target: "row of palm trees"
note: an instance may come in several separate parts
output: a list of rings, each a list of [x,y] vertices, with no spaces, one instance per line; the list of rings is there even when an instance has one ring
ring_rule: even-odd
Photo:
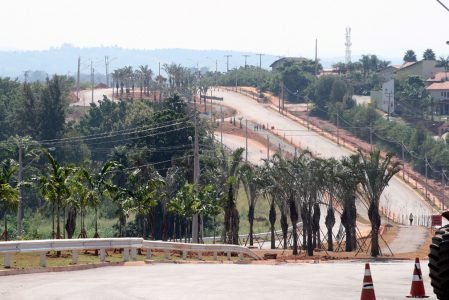
[[[239,213],[237,209],[237,199],[240,183],[244,188],[248,201],[249,243],[253,246],[253,227],[257,202],[263,199],[268,201],[270,208],[268,215],[271,233],[271,247],[275,248],[275,229],[277,211],[281,213],[280,220],[284,249],[288,246],[289,222],[292,227],[293,254],[298,254],[299,243],[311,256],[316,247],[322,247],[320,222],[323,206],[326,214],[325,221],[327,232],[327,249],[332,252],[334,243],[332,231],[336,221],[336,210],[340,211],[340,218],[346,234],[346,251],[354,251],[357,245],[356,224],[357,213],[355,204],[357,196],[368,204],[368,214],[371,224],[372,256],[379,255],[379,229],[381,222],[379,210],[380,196],[390,180],[399,170],[399,162],[393,161],[390,153],[383,158],[378,150],[366,155],[359,153],[339,160],[316,158],[306,151],[288,160],[278,153],[258,167],[241,161],[244,149],[240,148],[230,154],[221,149],[214,155],[204,159],[203,174],[200,187],[186,183],[187,171],[181,167],[171,167],[164,178],[152,168],[140,168],[127,171],[116,162],[107,160],[101,167],[84,166],[62,166],[47,152],[49,167],[47,174],[37,180],[42,196],[51,205],[53,238],[61,238],[60,215],[67,216],[65,227],[68,238],[72,238],[75,231],[77,215],[80,219],[79,238],[87,237],[84,219],[90,209],[95,215],[95,237],[99,237],[97,221],[99,204],[106,199],[113,201],[117,206],[118,236],[124,236],[127,219],[132,211],[141,224],[143,238],[148,236],[148,227],[152,231],[149,236],[154,237],[155,207],[159,205],[162,209],[163,239],[169,239],[168,228],[172,225],[171,236],[187,239],[191,232],[190,224],[194,215],[213,218],[215,228],[215,217],[223,213],[223,242],[231,244],[239,244]],[[17,166],[12,160],[2,162],[0,177],[0,203],[3,209],[13,210],[17,207],[19,184],[12,182]],[[302,222],[302,243],[300,243],[297,225]]]
[[[217,169],[211,168],[208,178],[221,190],[224,196],[224,242],[238,244],[239,214],[236,207],[236,201],[239,182],[243,184],[248,199],[249,245],[253,246],[253,227],[256,203],[264,198],[270,204],[269,217],[271,236],[271,247],[275,249],[275,240],[276,206],[281,215],[280,220],[283,238],[283,246],[287,249],[289,229],[288,218],[292,227],[293,255],[298,254],[299,237],[297,227],[298,222],[302,220],[302,245],[307,251],[307,255],[313,255],[313,250],[321,245],[321,235],[320,220],[322,207],[326,206],[327,250],[333,251],[333,238],[332,229],[336,222],[335,209],[341,210],[341,222],[345,229],[346,237],[346,251],[354,251],[357,245],[356,224],[357,213],[355,204],[357,196],[368,204],[368,214],[371,224],[372,256],[379,256],[379,230],[381,223],[379,208],[380,196],[390,180],[399,170],[399,163],[392,160],[392,155],[388,154],[383,159],[379,150],[366,155],[359,153],[339,160],[316,158],[306,151],[291,159],[287,159],[278,152],[261,166],[253,166],[240,160],[244,149],[237,149],[228,158],[217,155],[215,159],[222,160]]]
[[[182,94],[186,94],[190,88],[198,81],[199,74],[195,74],[192,70],[175,63],[163,64],[162,69],[167,75],[168,79],[161,75],[154,76],[153,71],[146,65],[141,65],[135,70],[130,66],[119,68],[113,71],[112,76],[113,96],[122,97],[125,95],[133,99],[135,95],[135,89],[140,88],[140,99],[143,99],[143,95],[149,97],[152,90],[155,91],[159,91],[159,95],[161,95],[165,89],[168,94],[172,94],[176,92]]]

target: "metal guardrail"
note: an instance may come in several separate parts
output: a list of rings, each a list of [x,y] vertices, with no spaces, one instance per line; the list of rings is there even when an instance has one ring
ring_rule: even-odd
[[[262,259],[249,249],[241,246],[236,245],[214,244],[192,244],[172,242],[152,241],[147,240],[143,242],[142,248],[147,250],[147,258],[151,258],[152,253],[151,250],[160,250],[164,251],[167,259],[168,259],[170,255],[170,251],[178,251],[182,252],[182,258],[186,260],[188,252],[195,252],[198,254],[198,258],[202,260],[202,254],[206,252],[212,252],[213,254],[214,260],[217,260],[217,255],[222,252],[226,254],[229,261],[233,252],[234,253],[238,254],[240,260],[245,255],[256,260]]]
[[[0,252],[4,257],[4,267],[8,268],[11,267],[13,255],[17,253],[40,253],[40,266],[47,267],[46,256],[47,252],[52,251],[72,251],[72,264],[78,264],[78,252],[85,250],[99,250],[99,255],[101,263],[105,261],[107,249],[123,249],[123,261],[135,260],[137,256],[137,249],[147,249],[147,257],[151,257],[151,250],[163,250],[168,258],[171,251],[182,251],[184,260],[188,252],[197,252],[200,259],[203,252],[213,252],[215,259],[218,252],[227,253],[229,260],[232,253],[237,253],[241,259],[245,255],[256,260],[260,258],[250,250],[241,246],[216,244],[215,245],[191,244],[178,243],[159,241],[146,241],[141,238],[93,238],[89,239],[71,239],[49,240],[13,241],[0,242]]]

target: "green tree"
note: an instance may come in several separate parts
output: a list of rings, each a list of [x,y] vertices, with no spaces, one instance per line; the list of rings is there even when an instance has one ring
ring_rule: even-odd
[[[261,179],[259,178],[260,174],[260,169],[249,164],[243,165],[241,170],[242,174],[242,182],[245,189],[246,194],[248,202],[248,219],[250,227],[249,230],[249,245],[253,247],[253,228],[255,213],[255,207],[258,199],[262,192],[262,189],[260,189],[260,183]]]
[[[361,168],[363,175],[361,183],[363,191],[363,195],[366,199],[368,203],[368,214],[371,225],[371,256],[376,257],[380,254],[379,239],[379,230],[381,223],[381,219],[379,211],[380,199],[382,193],[393,176],[400,171],[400,162],[391,160],[393,156],[391,153],[387,154],[385,159],[381,159],[381,152],[378,150],[373,151],[366,157],[359,149],[359,153],[361,158]]]
[[[428,48],[430,49],[426,49],[423,54],[423,59],[426,60],[436,60],[436,56],[432,49]]]
[[[416,62],[417,60],[417,58],[415,52],[412,50],[407,50],[405,54],[403,59],[405,63],[406,62]]]
[[[70,177],[74,172],[74,168],[66,166],[62,166],[55,160],[51,154],[46,151],[45,153],[49,161],[50,165],[48,174],[40,177],[39,180],[41,193],[46,201],[47,201],[52,205],[53,217],[53,238],[61,239],[60,222],[61,208],[64,208],[66,202],[69,198],[71,194]],[[54,230],[54,216],[56,213],[56,236]]]
[[[19,201],[19,186],[13,186],[12,180],[17,170],[17,163],[13,160],[9,159],[7,160],[3,160],[0,164],[0,206],[2,214],[4,219],[5,229],[3,235],[6,242],[8,239],[7,212],[9,211],[17,209]]]
[[[39,125],[40,139],[47,140],[57,139],[61,137],[64,131],[66,102],[67,103],[64,93],[63,86],[63,79],[56,75],[51,79],[47,79],[45,88],[42,91],[40,102],[38,119]]]
[[[441,67],[445,69],[446,76],[446,80],[448,80],[448,74],[447,74],[449,71],[449,56],[445,58],[441,56],[437,62],[436,67]]]

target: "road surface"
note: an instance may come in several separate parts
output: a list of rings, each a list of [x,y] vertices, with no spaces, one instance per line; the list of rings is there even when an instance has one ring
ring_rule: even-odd
[[[215,93],[216,96],[224,98],[223,104],[236,110],[241,117],[271,127],[281,130],[286,130],[287,137],[296,145],[304,149],[308,149],[318,155],[325,158],[332,157],[339,158],[353,154],[349,150],[334,143],[290,119],[272,110],[266,105],[258,103],[250,98],[237,93],[220,90]],[[386,188],[382,196],[381,205],[397,215],[408,215],[412,212],[415,216],[430,215],[434,213],[434,209],[421,198],[422,197],[410,187],[399,179],[395,177],[390,181],[390,185]]]
[[[71,106],[90,106],[90,105],[92,101],[92,91],[90,90],[80,90],[79,93],[79,101],[75,103],[72,103]],[[99,100],[102,100],[104,95],[105,95],[110,99],[111,99],[112,93],[112,88],[108,88],[106,89],[94,89],[94,93],[93,102],[97,104]]]
[[[161,264],[138,266],[110,267],[81,271],[33,274],[0,277],[0,300],[32,299],[165,299],[186,300],[193,299],[294,299],[312,300],[333,299],[360,299],[364,270],[364,263],[352,263],[291,264],[275,265],[207,264]],[[403,299],[409,294],[413,270],[413,261],[407,262],[383,263],[371,263],[371,269],[377,299],[392,300]],[[421,262],[426,293],[432,295],[429,299],[435,300],[430,288],[427,262]]]

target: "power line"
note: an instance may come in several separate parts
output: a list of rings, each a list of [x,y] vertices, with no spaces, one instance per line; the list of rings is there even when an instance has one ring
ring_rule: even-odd
[[[125,134],[137,133],[141,131],[145,131],[159,129],[176,125],[186,123],[186,121],[182,122],[179,122],[171,124],[167,124],[162,126],[156,127],[150,127],[146,126],[130,128],[121,130],[107,132],[94,134],[90,135],[76,137],[46,140],[37,141],[37,142],[42,144],[46,144],[54,142],[59,142],[76,140],[80,140],[92,138],[105,138],[112,137],[120,135]],[[160,123],[162,124],[172,122],[177,120],[172,120],[166,122]],[[108,136],[103,137],[101,136],[106,135]],[[183,120],[184,119],[180,119],[178,120]],[[110,135],[113,134],[115,135]]]

